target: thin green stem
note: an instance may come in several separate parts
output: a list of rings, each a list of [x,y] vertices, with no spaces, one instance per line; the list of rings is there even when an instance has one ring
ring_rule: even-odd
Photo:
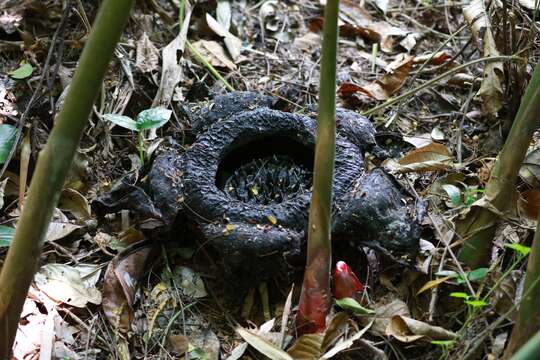
[[[145,146],[144,139],[143,130],[140,130],[138,133],[138,145],[139,155],[141,163],[141,165],[144,165],[144,156]]]
[[[202,54],[188,41],[186,41],[186,44],[195,57],[204,65],[215,78],[223,83],[227,89],[231,91],[235,91],[234,87],[227,82],[215,68],[212,64],[210,64]]]

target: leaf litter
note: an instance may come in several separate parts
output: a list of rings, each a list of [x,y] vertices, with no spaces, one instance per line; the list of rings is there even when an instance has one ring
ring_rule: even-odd
[[[25,304],[13,356],[19,360],[40,353],[43,358],[100,358],[103,354],[124,358],[164,358],[172,354],[192,359],[257,358],[259,352],[283,359],[358,358],[358,354],[373,354],[373,358],[438,357],[446,351],[450,357],[464,357],[468,342],[517,301],[523,271],[518,269],[498,284],[495,277],[508,269],[508,259],[527,248],[539,206],[538,137],[534,138],[517,183],[519,213],[496,233],[493,269],[460,269],[453,259],[454,224],[482,195],[492,162],[507,133],[531,70],[526,64],[494,61],[467,66],[444,82],[430,84],[431,79],[473,59],[521,54],[527,49],[530,59],[539,57],[538,45],[529,38],[534,1],[513,2],[504,9],[498,3],[473,0],[466,4],[383,0],[341,2],[338,77],[338,104],[362,113],[393,99],[398,101],[371,114],[371,120],[395,152],[367,154],[367,167],[385,166],[410,191],[431,204],[421,240],[427,250],[418,254],[415,269],[402,269],[360,248],[350,263],[366,286],[361,301],[334,309],[332,324],[325,334],[296,338],[294,327],[298,287],[279,279],[267,284],[267,292],[254,292],[248,320],[237,316],[244,298],[229,302],[217,263],[204,245],[182,233],[167,233],[145,190],[146,170],[137,160],[137,144],[130,131],[103,121],[104,114],[117,114],[133,120],[141,111],[162,106],[173,110],[170,122],[155,131],[146,155],[149,159],[167,147],[183,148],[189,143],[193,118],[188,104],[204,101],[211,94],[225,92],[223,79],[235,88],[280,96],[289,111],[302,112],[317,102],[323,2],[280,2],[271,0],[245,6],[236,0],[199,3],[156,1],[147,6],[137,5],[119,46],[80,147],[80,152],[48,231],[41,266]],[[43,147],[81,51],[87,29],[98,9],[92,4],[65,10],[60,0],[54,0],[45,5],[34,2],[8,2],[0,17],[0,162],[9,165],[1,179],[2,223],[0,230],[0,259],[12,240],[24,193],[32,174],[38,151]],[[33,81],[44,74],[50,83],[38,94],[43,100],[29,108],[31,117],[22,135],[29,141],[16,149],[10,159],[19,120],[34,90]],[[472,305],[482,300],[470,298],[467,282],[479,293],[496,286],[484,310],[469,318],[463,300],[449,295],[462,292]],[[55,51],[53,68],[42,67],[61,13],[69,10],[67,28]],[[479,350],[488,357],[501,355],[509,330],[497,327]],[[397,98],[427,82],[428,86],[401,99]],[[188,49],[189,44],[204,57],[205,64]],[[270,213],[267,226],[280,227]],[[115,198],[99,197],[116,188]],[[148,239],[159,241],[157,246],[149,246]],[[460,328],[465,319],[470,324],[466,330]]]

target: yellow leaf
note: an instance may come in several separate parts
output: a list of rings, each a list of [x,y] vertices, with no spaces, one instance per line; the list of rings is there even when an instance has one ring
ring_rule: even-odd
[[[422,293],[443,283],[451,278],[451,276],[448,276],[444,277],[429,281],[418,291],[416,295],[418,295]]]

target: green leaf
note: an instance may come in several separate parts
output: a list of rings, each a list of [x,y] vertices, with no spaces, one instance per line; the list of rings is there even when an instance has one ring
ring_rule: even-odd
[[[336,300],[336,304],[343,309],[351,311],[355,314],[361,315],[372,314],[376,312],[370,309],[366,308],[365,308],[358,303],[355,299],[351,298],[344,298],[342,299],[338,299]]]
[[[476,308],[477,307],[483,307],[488,305],[488,303],[482,300],[465,300],[464,303],[471,306]]]
[[[16,137],[17,132],[17,128],[11,125],[5,124],[0,124],[0,164],[4,164],[7,159],[12,148],[13,148]]]
[[[489,269],[487,268],[478,268],[467,273],[467,276],[470,281],[477,281],[482,279],[486,277],[489,271]]]
[[[468,293],[460,292],[453,292],[449,294],[451,295],[449,296],[456,298],[461,298],[466,299],[470,298],[470,295],[466,294]]]
[[[13,239],[15,231],[15,228],[10,227],[2,225],[0,225],[0,247],[6,247],[10,246],[11,242]]]
[[[23,79],[29,77],[33,72],[33,68],[31,64],[24,62],[16,69],[10,72],[9,73],[10,76],[15,79]]]
[[[455,343],[455,340],[433,340],[432,339],[431,344],[443,346],[441,347],[447,347]]]
[[[144,130],[158,128],[162,126],[169,121],[172,111],[162,107],[158,107],[142,111],[138,115],[136,121],[137,125],[136,125],[139,130]]]
[[[520,244],[516,243],[512,243],[510,244],[504,244],[504,246],[513,250],[517,252],[522,256],[524,257],[530,254],[531,248],[527,246]]]
[[[450,184],[443,184],[442,187],[445,191],[449,197],[453,205],[457,206],[461,204],[461,191],[457,186]]]
[[[136,122],[132,119],[126,116],[114,114],[104,114],[103,117],[107,120],[113,122],[113,123],[122,127],[128,129],[135,131],[139,131],[139,129]]]
[[[477,269],[476,269],[466,273],[467,277],[469,281],[474,282],[482,279],[486,277],[488,273],[489,269],[487,268],[479,268]],[[466,282],[465,281],[462,276],[458,276],[457,283],[461,284]]]

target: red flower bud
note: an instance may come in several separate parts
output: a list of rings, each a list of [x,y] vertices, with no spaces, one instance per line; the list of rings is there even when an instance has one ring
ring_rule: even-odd
[[[334,297],[337,299],[349,298],[353,298],[364,290],[364,285],[359,281],[357,277],[348,265],[342,261],[338,261],[333,276],[333,283]]]

